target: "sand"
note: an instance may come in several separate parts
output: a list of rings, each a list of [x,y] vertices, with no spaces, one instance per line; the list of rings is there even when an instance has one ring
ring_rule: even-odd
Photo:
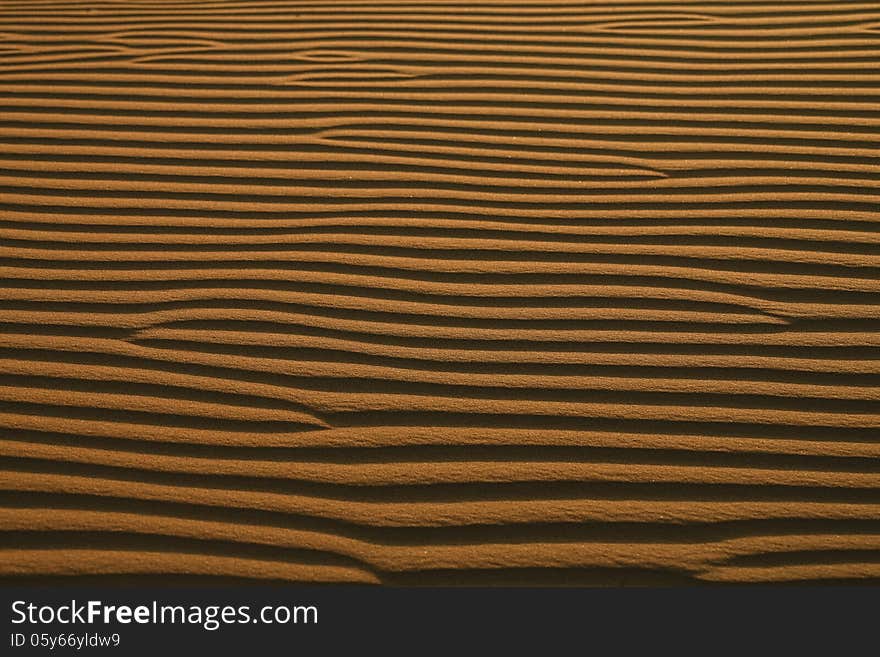
[[[663,584],[880,581],[880,5],[866,2],[532,2],[261,0],[6,0],[0,10],[0,576],[4,582],[121,581],[360,582],[386,584]]]

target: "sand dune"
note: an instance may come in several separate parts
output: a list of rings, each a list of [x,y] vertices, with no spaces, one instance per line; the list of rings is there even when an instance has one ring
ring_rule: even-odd
[[[237,0],[9,0],[0,7],[0,575],[6,581],[135,576],[403,584],[658,584],[880,581],[880,5],[864,2],[597,2]]]

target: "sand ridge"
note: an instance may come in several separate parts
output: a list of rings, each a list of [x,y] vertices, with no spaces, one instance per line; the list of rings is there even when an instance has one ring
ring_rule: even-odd
[[[876,582],[880,577],[880,90],[880,6],[862,2],[787,2],[315,0],[11,0],[0,7],[0,471],[0,579],[37,581],[92,576],[423,584],[684,584],[730,582]]]

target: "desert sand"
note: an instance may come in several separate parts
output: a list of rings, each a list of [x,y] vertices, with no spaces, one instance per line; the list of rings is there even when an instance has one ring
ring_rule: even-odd
[[[387,584],[664,584],[880,581],[880,4],[868,2],[279,0],[6,0],[0,7],[0,533],[0,576],[4,582],[127,581],[357,582]]]

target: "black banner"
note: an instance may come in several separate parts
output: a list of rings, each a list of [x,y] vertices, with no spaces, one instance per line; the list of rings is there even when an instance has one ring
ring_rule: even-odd
[[[156,654],[159,650],[181,655],[206,650],[216,655],[267,654],[335,654],[343,649],[398,654],[432,654],[440,647],[471,653],[475,649],[511,650],[516,654],[613,654],[638,648],[702,646],[711,652],[732,644],[764,646],[773,638],[789,649],[797,645],[834,649],[865,647],[876,651],[874,635],[878,595],[877,588],[708,588],[704,589],[370,588],[366,587],[106,588],[68,586],[55,588],[7,587],[1,591],[5,634],[0,654],[125,655]]]

